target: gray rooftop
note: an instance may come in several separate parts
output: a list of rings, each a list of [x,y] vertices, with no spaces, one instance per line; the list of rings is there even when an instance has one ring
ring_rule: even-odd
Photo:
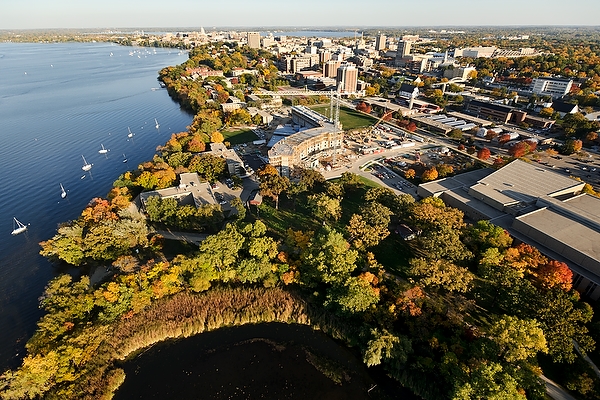
[[[562,194],[573,193],[579,190],[583,187],[584,183],[564,176],[557,173],[520,160],[516,160],[482,179],[470,189],[474,192],[494,200],[499,203],[506,205],[522,202],[529,203],[534,202],[537,198],[549,196],[554,197]]]

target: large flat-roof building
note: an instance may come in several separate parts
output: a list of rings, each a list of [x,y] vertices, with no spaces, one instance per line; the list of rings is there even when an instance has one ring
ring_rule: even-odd
[[[476,220],[487,220],[506,229],[513,237],[536,247],[544,254],[553,259],[566,262],[574,273],[573,287],[595,301],[600,299],[600,217],[600,198],[582,193],[584,182],[575,180],[550,170],[519,160],[515,160],[499,170],[485,169],[472,172],[423,184],[418,187],[418,194],[423,197],[434,196],[442,198],[447,205],[461,209],[467,217]]]
[[[571,79],[563,78],[542,77],[533,79],[531,84],[531,88],[532,92],[538,95],[547,95],[556,98],[561,97],[569,93],[572,87],[573,82]]]
[[[511,120],[512,116],[513,108],[505,105],[494,103],[486,102],[478,100],[472,100],[465,105],[465,110],[474,115],[478,117],[489,119],[493,121],[498,121],[504,123],[506,123]]]

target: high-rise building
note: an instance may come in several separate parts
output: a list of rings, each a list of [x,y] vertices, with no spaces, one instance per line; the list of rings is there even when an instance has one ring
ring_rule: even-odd
[[[323,72],[323,77],[337,77],[338,69],[341,65],[341,61],[331,60],[324,63]]]
[[[328,51],[323,51],[319,53],[320,57],[320,58],[319,62],[324,64],[325,63],[330,60],[331,60],[331,53]]]
[[[247,43],[249,47],[255,49],[259,49],[261,44],[260,33],[258,32],[248,32],[247,35]]]
[[[395,59],[396,65],[400,65],[401,64],[401,60],[410,54],[411,46],[412,42],[403,40],[398,42],[397,47],[396,57]]]
[[[345,62],[337,69],[337,75],[336,82],[342,93],[351,93],[356,92],[358,77],[358,70],[354,64]]]
[[[379,34],[376,39],[376,43],[375,47],[377,51],[380,51],[386,48],[386,36],[382,34]]]

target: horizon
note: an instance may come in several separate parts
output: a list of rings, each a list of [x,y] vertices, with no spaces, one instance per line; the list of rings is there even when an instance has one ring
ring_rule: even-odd
[[[272,0],[256,0],[251,4],[238,0],[230,0],[225,7],[219,3],[199,4],[191,0],[182,0],[165,8],[164,2],[157,0],[131,0],[125,3],[114,0],[106,0],[102,3],[67,0],[31,0],[27,2],[8,0],[0,17],[1,30],[108,29],[132,29],[138,27],[169,28],[176,27],[203,27],[244,28],[269,27],[277,28],[320,27],[342,28],[346,27],[377,28],[487,27],[598,27],[597,16],[600,11],[600,3],[590,3],[586,0],[575,0],[570,3],[569,12],[565,14],[563,3],[556,0],[531,0],[524,2],[517,0],[505,0],[501,6],[490,0],[481,0],[475,5],[467,0],[456,0],[450,4],[437,0],[430,1],[426,8],[418,8],[412,2],[400,1],[391,4],[386,0],[373,3],[368,7],[358,0],[332,0],[326,3],[310,0],[290,5]]]

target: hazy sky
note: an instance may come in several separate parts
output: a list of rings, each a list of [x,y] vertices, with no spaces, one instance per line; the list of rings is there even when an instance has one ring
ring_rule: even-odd
[[[405,0],[227,0],[221,1],[207,0],[0,0],[0,29],[61,28],[195,27],[258,26],[445,26],[486,25],[600,25],[600,1],[596,0],[493,0],[429,0],[425,1]]]

